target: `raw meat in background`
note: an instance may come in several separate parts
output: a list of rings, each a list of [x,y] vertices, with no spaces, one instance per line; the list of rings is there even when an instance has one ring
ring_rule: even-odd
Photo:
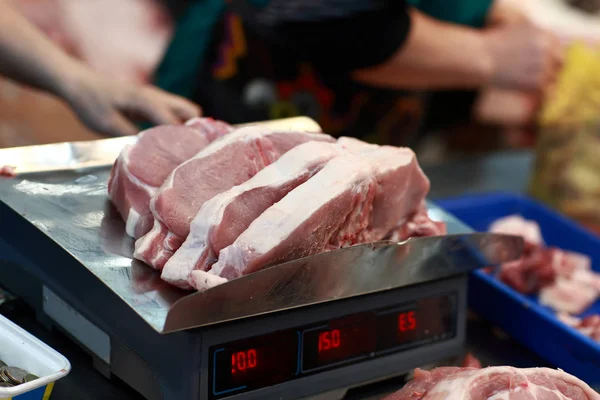
[[[600,395],[582,381],[575,377],[560,370],[545,368],[526,368],[520,369],[507,366],[476,368],[442,367],[427,371],[416,369],[414,373],[414,378],[401,390],[383,400],[438,400],[445,399],[460,400],[513,399],[542,400],[546,399],[579,400],[600,400]]]
[[[156,0],[11,0],[27,19],[37,26],[65,51],[83,61],[96,70],[120,80],[134,82],[147,82],[151,72],[159,62],[171,36],[172,26],[168,12]],[[7,147],[68,141],[97,139],[101,137],[86,129],[67,106],[52,96],[25,87],[0,77],[0,147]]]
[[[499,219],[490,225],[489,232],[522,235],[526,243],[523,255],[520,259],[503,264],[498,274],[498,278],[513,289],[524,294],[539,294],[538,302],[555,310],[560,320],[565,321],[560,315],[579,314],[587,311],[600,297],[600,273],[595,272],[592,268],[592,261],[587,255],[546,246],[539,227],[535,221],[529,221],[516,214]],[[600,332],[595,337],[600,338]]]

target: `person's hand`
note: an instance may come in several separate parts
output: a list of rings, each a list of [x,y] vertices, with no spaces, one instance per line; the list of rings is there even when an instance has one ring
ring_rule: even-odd
[[[65,86],[62,95],[71,106],[83,123],[93,130],[103,134],[113,136],[132,135],[138,133],[139,129],[134,125],[135,121],[144,120],[156,124],[180,124],[191,118],[202,115],[200,107],[181,97],[170,94],[150,85],[137,85],[115,81],[86,70],[77,75],[73,76]]]
[[[520,21],[520,22],[504,24],[488,28],[484,31],[484,35],[490,58],[492,72],[489,84],[497,87],[539,92],[545,91],[555,80],[563,62],[563,48],[556,37],[536,27],[528,21]]]

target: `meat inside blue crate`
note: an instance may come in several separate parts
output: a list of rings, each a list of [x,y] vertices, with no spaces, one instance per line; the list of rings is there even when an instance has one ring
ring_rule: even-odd
[[[589,256],[583,254],[545,245],[539,226],[535,221],[527,220],[517,215],[511,215],[495,221],[489,228],[490,232],[522,235],[526,243],[523,258],[503,265],[498,274],[498,278],[514,289],[525,294],[539,293],[539,303],[561,313],[574,314],[580,314],[586,311],[600,296],[600,275],[591,269],[591,260]]]

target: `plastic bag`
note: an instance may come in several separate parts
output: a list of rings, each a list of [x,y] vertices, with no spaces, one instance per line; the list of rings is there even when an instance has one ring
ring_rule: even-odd
[[[600,232],[600,49],[581,43],[575,43],[568,49],[563,69],[555,86],[546,99],[538,118],[538,129],[535,153],[536,159],[531,180],[530,191],[532,195],[595,231]]]

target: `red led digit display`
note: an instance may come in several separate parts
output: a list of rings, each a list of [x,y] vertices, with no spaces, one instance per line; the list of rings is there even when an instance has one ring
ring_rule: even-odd
[[[406,332],[415,330],[417,327],[417,322],[414,310],[408,312],[403,312],[398,315],[398,330],[401,332]]]
[[[257,358],[257,349],[248,349],[250,350],[236,352],[231,355],[231,369],[232,375],[237,373],[256,368],[258,363]]]
[[[421,299],[412,309],[405,308],[380,312],[377,322],[377,351],[387,350],[402,347],[412,346],[418,343],[443,339],[443,335],[449,334],[453,329],[454,303],[446,297]]]
[[[340,347],[341,343],[341,334],[339,329],[335,329],[331,330],[325,331],[319,334],[318,345],[318,349],[319,353]]]
[[[264,336],[241,340],[232,344],[217,347],[213,349],[211,368],[213,376],[213,383],[211,388],[212,398],[225,397],[230,394],[276,384],[290,379],[296,373],[298,366],[297,358],[298,335],[296,331],[283,331]]]
[[[452,338],[456,335],[457,295],[444,295],[421,299],[408,303],[347,315],[343,317],[289,328],[264,335],[251,337],[210,347],[210,377],[209,400],[216,400],[281,383],[388,354],[407,350]]]
[[[375,313],[362,313],[332,321],[326,326],[307,329],[303,333],[302,371],[318,369],[336,363],[345,362],[373,351],[376,345],[376,332],[373,328],[375,324]]]

